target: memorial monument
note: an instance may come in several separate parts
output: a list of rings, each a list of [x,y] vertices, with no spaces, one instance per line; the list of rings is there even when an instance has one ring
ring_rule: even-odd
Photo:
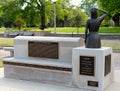
[[[81,89],[81,90],[88,89],[87,91],[105,91],[106,88],[112,84],[113,80],[113,67],[112,52],[112,48],[108,47],[101,47],[100,37],[99,39],[98,31],[100,24],[104,18],[107,14],[104,10],[100,10],[106,13],[99,18],[97,18],[97,9],[93,8],[91,10],[92,18],[87,21],[85,36],[86,34],[85,41],[85,47],[84,44],[84,39],[82,38],[61,37],[54,37],[26,36],[19,36],[14,38],[14,57],[8,58],[4,58],[4,76],[10,78],[18,79],[22,80],[33,81],[37,82],[61,85],[73,87]],[[89,28],[89,32],[88,34],[88,30]]]
[[[107,12],[104,10],[93,8],[92,7],[90,11],[91,13],[91,19],[88,19],[86,24],[85,35],[85,47],[83,47],[73,48],[72,65],[73,63],[73,77],[76,85],[80,88],[92,90],[99,91],[105,91],[106,88],[112,84],[113,80],[113,68],[112,53],[112,49],[109,47],[101,47],[101,43],[100,38],[98,32],[100,25],[103,20],[107,15]],[[101,17],[97,18],[97,10],[104,12],[104,13]]]
[[[5,77],[10,78],[32,81],[50,84],[57,84],[67,86],[72,86],[73,81],[72,76],[72,49],[78,47],[84,46],[84,39],[82,38],[63,37],[55,37],[29,36],[19,36],[14,38],[14,57],[8,58],[4,58],[4,73]]]

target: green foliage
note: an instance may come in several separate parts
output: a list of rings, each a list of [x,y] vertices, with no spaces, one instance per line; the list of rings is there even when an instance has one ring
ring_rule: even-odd
[[[75,21],[75,25],[77,25],[79,27],[83,25],[85,25],[85,23],[88,17],[87,16],[85,13],[78,9],[79,10],[75,9],[77,10],[73,10],[73,14]]]
[[[115,26],[119,26],[120,20],[120,0],[99,0],[99,7],[100,7],[108,11],[109,15],[109,17],[111,17],[113,19]]]
[[[5,24],[6,26],[6,22],[9,26],[7,27],[12,27],[10,26],[14,25],[14,22],[17,16],[21,17],[24,21],[25,25],[28,27],[37,27],[35,26],[39,27],[41,25],[46,26],[44,25],[53,26],[54,20],[54,5],[52,1],[53,0],[4,0],[6,1],[2,0],[4,1],[2,2],[7,4],[3,4],[0,8],[0,13],[1,11],[0,16],[1,14],[0,19],[0,24],[1,26]],[[56,3],[56,9],[57,25],[59,26],[63,26],[61,25],[68,26],[75,26],[73,25],[74,23],[74,15],[73,11],[74,9],[70,4],[70,0],[57,0]]]
[[[82,18],[80,14],[77,14],[75,17],[75,24],[77,28],[81,27]]]
[[[24,23],[23,19],[18,17],[17,17],[15,21],[15,24],[18,28],[20,32],[22,26]]]
[[[120,0],[99,0],[99,7],[100,7],[108,11],[110,15],[111,13],[112,16],[116,14],[116,12],[120,13]]]
[[[90,16],[90,12],[89,12],[91,7],[96,7],[97,0],[82,0],[80,6],[81,9],[84,9],[85,13],[89,16]]]

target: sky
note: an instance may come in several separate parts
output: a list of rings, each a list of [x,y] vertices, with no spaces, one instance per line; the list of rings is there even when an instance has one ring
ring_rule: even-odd
[[[79,5],[81,1],[82,0],[72,0],[71,4],[72,3],[74,5]]]

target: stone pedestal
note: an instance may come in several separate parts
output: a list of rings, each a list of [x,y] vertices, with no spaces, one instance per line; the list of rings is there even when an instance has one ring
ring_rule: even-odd
[[[81,47],[77,47],[79,48],[74,48],[73,51],[72,60],[73,78],[75,82],[76,85],[80,88],[92,90],[101,91],[105,91],[105,90],[113,81],[113,68],[112,53],[112,49],[109,47],[104,47],[96,49],[87,48]]]

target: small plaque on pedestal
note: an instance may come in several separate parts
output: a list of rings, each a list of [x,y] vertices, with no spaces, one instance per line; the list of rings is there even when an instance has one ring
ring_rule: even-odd
[[[88,86],[97,87],[98,87],[98,82],[94,81],[88,81]]]

